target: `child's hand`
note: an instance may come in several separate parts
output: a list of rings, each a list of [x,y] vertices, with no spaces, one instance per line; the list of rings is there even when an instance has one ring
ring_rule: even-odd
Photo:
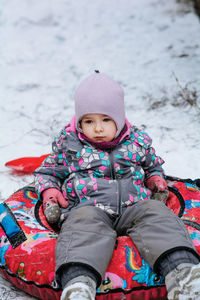
[[[49,201],[49,202],[53,202],[58,203],[61,207],[66,208],[68,205],[68,203],[59,190],[55,188],[50,188],[48,189],[44,191],[43,190],[42,196],[43,198],[43,202],[46,203]]]
[[[152,199],[161,201],[165,203],[166,203],[167,200],[169,195],[169,192],[167,188],[167,184],[165,180],[161,177],[157,175],[155,175],[151,177],[146,181],[146,186],[153,192],[152,195]]]
[[[157,175],[155,175],[151,177],[146,181],[146,187],[149,189],[154,192],[161,191],[165,191],[167,188],[167,184],[165,180],[161,177]]]

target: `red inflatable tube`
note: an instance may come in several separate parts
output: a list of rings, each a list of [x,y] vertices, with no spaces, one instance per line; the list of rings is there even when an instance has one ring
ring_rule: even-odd
[[[5,278],[18,288],[39,299],[48,300],[59,300],[62,291],[60,286],[55,282],[55,247],[58,234],[58,228],[51,228],[46,221],[40,200],[39,201],[33,184],[23,188],[12,195],[2,204],[0,204],[0,208],[4,215],[8,214],[10,218],[14,221],[14,225],[17,229],[15,235],[10,235],[10,230],[7,231],[2,220],[0,231],[0,270]],[[167,294],[163,278],[156,275],[140,255],[134,244],[128,236],[117,237],[116,247],[113,252],[113,255],[101,285],[97,290],[96,300],[132,300],[167,300]],[[191,180],[182,180],[175,178],[167,178],[168,186],[170,194],[166,205],[171,209],[183,220],[197,250],[200,254],[200,191],[195,182]]]

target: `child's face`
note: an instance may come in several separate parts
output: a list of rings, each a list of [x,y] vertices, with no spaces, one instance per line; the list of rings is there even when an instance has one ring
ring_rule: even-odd
[[[115,123],[112,118],[106,115],[100,114],[87,114],[82,118],[81,125],[82,130],[85,136],[86,136],[91,140],[95,142],[108,142],[113,140],[116,134],[117,130],[116,124]]]

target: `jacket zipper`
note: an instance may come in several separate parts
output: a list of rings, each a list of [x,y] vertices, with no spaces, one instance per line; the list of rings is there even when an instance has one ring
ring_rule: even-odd
[[[78,192],[75,184],[75,180],[72,180],[72,185],[73,189],[75,192],[76,195],[78,199],[79,200],[75,199],[74,207],[78,205],[80,202],[81,204],[81,201],[80,196]],[[75,175],[74,178],[75,179],[76,179]]]
[[[112,149],[109,153],[110,162],[111,178],[112,179],[116,181],[117,182],[118,192],[118,200],[117,198],[118,205],[118,210],[117,212],[120,217],[121,215],[122,210],[121,199],[121,181],[117,178],[114,166],[114,161]]]
[[[114,181],[116,178],[116,174],[114,166],[113,152],[112,151],[109,153],[110,161],[110,165],[111,173],[111,177]]]

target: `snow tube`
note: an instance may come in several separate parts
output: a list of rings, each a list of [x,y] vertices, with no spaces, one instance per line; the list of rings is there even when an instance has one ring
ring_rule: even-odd
[[[0,270],[6,279],[18,288],[23,290],[33,296],[40,299],[60,299],[61,289],[55,281],[54,273],[55,267],[55,246],[58,233],[57,229],[49,226],[44,216],[41,203],[38,199],[33,184],[31,184],[14,193],[11,197],[4,202],[0,204],[0,219],[1,223],[0,234]],[[98,289],[96,299],[100,300],[123,299],[139,299],[167,299],[166,289],[164,283],[164,279],[153,272],[149,266],[140,255],[136,247],[128,236],[118,237],[111,261],[101,285]],[[167,179],[170,195],[166,205],[177,215],[183,220],[198,252],[200,255],[200,180],[183,180],[169,176]]]

